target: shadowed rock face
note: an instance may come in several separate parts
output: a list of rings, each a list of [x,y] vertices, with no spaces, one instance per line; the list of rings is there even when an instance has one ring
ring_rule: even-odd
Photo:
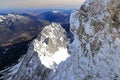
[[[7,71],[7,76],[6,74],[4,78],[6,78],[12,80],[21,80],[19,79],[30,80],[119,80],[120,78],[120,48],[120,15],[119,16],[120,10],[120,0],[87,0],[80,8],[80,10],[75,12],[71,15],[70,21],[71,25],[71,30],[74,35],[74,40],[70,43],[65,41],[65,37],[63,28],[53,27],[54,26],[58,26],[57,24],[53,24],[48,27],[44,28],[38,38],[33,41],[26,55],[22,58],[18,64]]]

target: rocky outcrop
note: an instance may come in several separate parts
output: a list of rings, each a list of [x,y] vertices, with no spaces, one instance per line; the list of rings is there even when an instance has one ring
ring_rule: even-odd
[[[75,67],[79,68],[74,72],[78,72],[77,77],[79,77],[79,80],[119,80],[120,78],[120,70],[119,72],[120,66],[117,64],[120,64],[120,42],[120,0],[88,0],[84,3],[85,4],[81,6],[80,11],[78,11],[72,14],[71,19],[71,26],[72,30],[78,38],[80,40],[80,44],[82,48],[82,52],[76,54],[79,54],[77,62],[78,62],[77,66]],[[78,80],[77,78],[76,80]]]
[[[19,64],[21,65],[18,67],[14,67],[12,68],[10,74],[4,77],[11,79],[9,80],[18,80],[22,79],[27,80],[119,80],[120,78],[120,65],[119,67],[120,61],[120,0],[87,0],[81,7],[79,11],[74,12],[71,16],[71,21],[70,19],[71,26],[71,30],[74,36],[74,39],[70,44],[68,40],[66,43],[66,39],[64,33],[64,29],[60,28],[57,24],[52,24],[52,26],[46,27],[42,32],[38,38],[33,41],[27,53],[22,59]],[[53,26],[58,26],[58,27],[53,28]],[[14,74],[11,73],[14,72]]]

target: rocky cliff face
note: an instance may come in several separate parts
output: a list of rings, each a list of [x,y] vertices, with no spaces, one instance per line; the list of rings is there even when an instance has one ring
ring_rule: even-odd
[[[120,61],[120,21],[120,0],[105,0],[107,1],[101,0],[87,0],[84,5],[81,6],[80,11],[78,11],[72,14],[71,19],[71,28],[80,41],[80,46],[83,48],[80,48],[82,52],[78,53],[77,51],[77,54],[79,54],[77,62],[78,62],[77,67],[77,75],[75,76],[79,77],[79,80],[115,80],[113,79],[118,80],[120,79],[120,70],[119,72],[120,66],[119,67]]]
[[[53,24],[50,26],[45,28],[42,32],[38,38],[33,41],[27,53],[21,60],[18,65],[14,66],[13,68],[9,70],[10,74],[5,75],[5,79],[6,78],[10,80],[23,80],[21,79],[28,80],[119,80],[120,78],[120,25],[120,0],[87,0],[81,7],[79,11],[74,12],[71,16],[71,30],[74,36],[74,40],[70,43],[68,38],[66,42],[66,39],[64,29],[61,28],[59,24]],[[57,27],[52,27],[55,26]]]

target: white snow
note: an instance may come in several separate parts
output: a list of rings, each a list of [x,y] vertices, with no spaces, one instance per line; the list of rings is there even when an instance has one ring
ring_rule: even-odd
[[[94,33],[94,29],[91,25],[90,27],[90,21],[92,20],[89,20],[89,21],[85,23],[85,28],[84,26],[86,34],[90,35],[91,37]]]
[[[60,12],[61,11],[54,10],[53,13],[55,13],[55,14]]]
[[[1,20],[0,18],[0,22],[3,22],[2,18]]]
[[[77,11],[73,13],[72,13],[70,17],[70,22],[72,26],[73,29],[74,27],[77,31],[80,26],[79,18],[77,17],[76,16],[80,13]]]
[[[58,64],[57,65],[61,63],[61,62],[66,60],[69,56],[68,51],[67,53],[67,49],[63,48],[59,48],[59,50],[55,53],[53,54],[55,55],[49,56],[40,56],[41,63],[48,68],[51,68],[55,66],[54,64]]]
[[[59,48],[59,49],[52,57],[56,64],[60,64],[61,62],[66,60],[70,55],[68,54],[67,49],[63,48]]]
[[[120,39],[118,38],[116,38],[114,43],[116,43],[114,44],[120,46]]]
[[[61,37],[60,40],[63,41],[64,41],[63,37]]]

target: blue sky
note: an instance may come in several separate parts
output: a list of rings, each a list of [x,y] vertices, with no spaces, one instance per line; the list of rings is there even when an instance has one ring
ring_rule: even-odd
[[[21,8],[19,9],[30,8],[78,8],[84,0],[0,0],[0,9],[8,9],[9,8],[13,9],[16,8],[14,9],[19,8],[17,9]]]

